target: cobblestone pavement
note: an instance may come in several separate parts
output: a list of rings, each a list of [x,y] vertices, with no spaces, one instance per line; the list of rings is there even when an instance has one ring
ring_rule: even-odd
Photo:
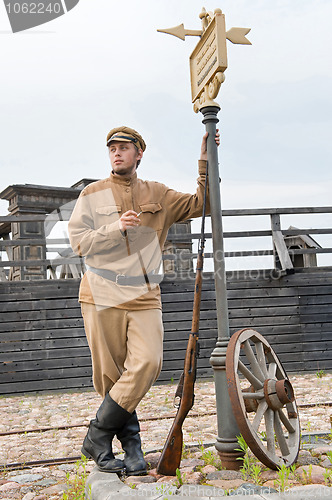
[[[0,465],[18,462],[37,461],[51,458],[60,458],[80,455],[80,450],[89,420],[93,418],[101,402],[100,396],[91,391],[81,391],[69,393],[50,393],[0,398],[0,433],[52,427],[52,430],[20,434],[0,435]],[[320,377],[314,374],[291,374],[290,379],[295,390],[297,405],[314,403],[318,406],[299,409],[302,432],[324,431],[331,432],[330,418],[332,414],[332,407],[323,407],[318,404],[332,400],[332,373],[327,373]],[[140,404],[137,411],[141,424],[142,449],[160,449],[163,445],[172,421],[168,416],[174,416],[176,411],[173,407],[175,384],[153,386]],[[213,381],[197,381],[195,391],[195,404],[191,412],[200,416],[188,416],[184,425],[184,443],[215,442],[217,425],[216,415],[206,415],[215,412],[215,393]],[[13,498],[29,500],[41,500],[45,498],[59,498],[60,492],[56,490],[59,480],[75,468],[72,463],[48,468],[53,472],[47,482],[44,477],[35,481],[46,481],[44,489],[52,489],[39,499],[27,486],[15,487],[18,483],[11,479],[13,490],[8,487],[9,478],[15,476],[17,472],[4,472],[0,478],[0,498]],[[85,426],[60,430],[60,426],[85,424]],[[40,475],[40,467],[29,470],[29,474]],[[115,439],[114,451],[120,450]],[[159,417],[153,420],[147,420],[151,417]],[[28,488],[24,494],[24,487]]]

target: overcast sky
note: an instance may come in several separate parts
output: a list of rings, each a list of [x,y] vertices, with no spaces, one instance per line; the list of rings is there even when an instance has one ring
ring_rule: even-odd
[[[106,133],[115,126],[124,124],[137,129],[148,143],[139,172],[141,178],[159,180],[179,190],[190,191],[194,190],[201,137],[204,132],[201,115],[192,111],[190,88],[189,57],[199,38],[187,36],[186,41],[155,31],[184,23],[187,29],[201,29],[199,14],[203,5],[202,0],[121,0],[80,0],[79,4],[64,16],[26,32],[12,34],[4,5],[0,4],[0,62],[1,66],[0,121],[1,190],[10,184],[39,184],[69,186],[84,177],[101,179],[110,173],[105,141]],[[331,205],[332,177],[331,161],[332,151],[331,129],[332,113],[331,19],[332,15],[332,0],[225,0],[204,5],[209,11],[219,7],[225,13],[227,30],[234,26],[249,27],[252,46],[234,45],[228,42],[228,70],[217,100],[223,108],[219,115],[222,144],[219,151],[224,208]],[[7,204],[1,203],[2,213]]]

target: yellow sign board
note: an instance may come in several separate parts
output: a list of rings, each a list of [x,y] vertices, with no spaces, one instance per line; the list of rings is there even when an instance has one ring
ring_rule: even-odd
[[[227,56],[226,39],[235,44],[241,44],[252,45],[245,35],[249,33],[249,28],[234,27],[226,32],[225,23],[225,17],[220,8],[215,9],[214,12],[206,12],[204,6],[199,17],[202,21],[202,30],[189,30],[184,27],[183,23],[172,28],[164,29],[159,29],[158,31],[172,35],[184,40],[186,36],[200,36],[200,40],[193,51],[190,57],[191,89],[193,106],[195,113],[207,106],[214,106],[221,107],[214,100],[217,96],[221,85],[225,79],[224,73],[227,68]]]
[[[226,71],[227,65],[226,33],[225,24],[225,17],[219,9],[218,10],[202,35],[200,40],[193,51],[190,57],[191,88],[192,94],[192,102],[195,102],[200,96],[204,90],[205,86],[209,84],[215,77],[217,73]]]

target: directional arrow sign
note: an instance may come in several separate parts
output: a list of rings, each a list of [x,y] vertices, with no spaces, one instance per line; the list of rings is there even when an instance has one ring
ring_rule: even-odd
[[[226,32],[226,38],[234,44],[247,44],[251,45],[251,42],[247,39],[245,35],[246,35],[250,32],[250,28],[245,28],[233,27]],[[175,36],[185,41],[185,36],[201,36],[203,32],[202,30],[188,30],[184,28],[184,24],[183,23],[175,27],[166,29],[158,29],[157,31]]]
[[[159,29],[156,31],[168,34],[173,35],[185,41],[185,36],[201,36],[202,34],[202,30],[188,30],[184,28],[184,24],[183,23],[175,27],[167,29]]]
[[[221,84],[224,80],[224,73],[227,68],[227,54],[226,39],[235,44],[240,44],[251,45],[251,43],[246,37],[251,28],[243,28],[233,27],[226,32],[225,23],[225,16],[219,8],[212,13],[207,14],[204,8],[199,17],[203,22],[203,28],[200,30],[186,30],[183,23],[177,26],[166,29],[158,29],[157,31],[175,36],[184,41],[186,36],[199,36],[200,38],[190,57],[191,88],[192,100],[196,112],[207,103],[214,103],[213,99],[217,96]]]
[[[245,35],[246,35],[250,32],[250,28],[245,28],[233,27],[226,32],[226,38],[234,44],[250,44],[251,46],[251,42],[247,39]]]

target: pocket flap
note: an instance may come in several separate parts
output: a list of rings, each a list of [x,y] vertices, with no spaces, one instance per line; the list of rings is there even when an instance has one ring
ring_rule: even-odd
[[[117,205],[106,205],[108,206],[97,207],[96,210],[97,213],[103,215],[112,215],[112,214],[121,212],[121,206]]]
[[[150,202],[152,203],[140,204],[140,208],[143,213],[146,212],[155,213],[161,210],[162,208],[161,204],[159,203],[154,203]]]

